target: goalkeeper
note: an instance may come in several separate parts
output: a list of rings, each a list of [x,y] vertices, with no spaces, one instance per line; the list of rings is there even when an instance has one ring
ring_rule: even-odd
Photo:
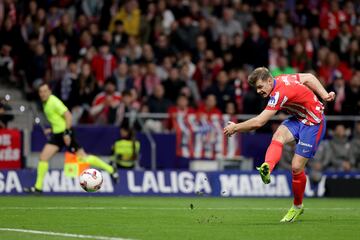
[[[118,182],[119,175],[116,169],[99,158],[94,155],[88,155],[81,146],[79,146],[75,139],[71,126],[72,122],[72,114],[59,98],[53,95],[47,83],[44,83],[39,86],[38,91],[39,97],[43,104],[43,108],[45,115],[51,126],[52,134],[50,138],[43,148],[40,154],[40,160],[38,164],[36,181],[34,186],[29,188],[24,188],[24,192],[35,193],[41,193],[42,191],[44,178],[48,170],[49,160],[65,146],[69,152],[76,153],[76,154],[80,161],[89,163],[91,166],[102,169],[110,173],[114,182]]]

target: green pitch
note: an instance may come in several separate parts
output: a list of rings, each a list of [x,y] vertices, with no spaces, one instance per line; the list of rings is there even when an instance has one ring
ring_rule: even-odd
[[[119,197],[0,197],[0,239],[8,240],[19,239],[102,239],[106,240],[115,239],[204,239],[262,239],[301,239],[305,240],[360,239],[360,199],[305,199],[305,213],[300,217],[298,222],[284,224],[279,221],[291,205],[292,199],[214,198],[199,197],[195,198],[161,198]]]

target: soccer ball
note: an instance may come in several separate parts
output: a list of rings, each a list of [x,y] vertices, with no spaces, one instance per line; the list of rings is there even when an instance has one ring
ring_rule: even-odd
[[[95,192],[99,190],[100,189],[103,182],[103,178],[101,172],[95,169],[86,169],[81,173],[79,178],[81,187],[86,191],[89,192]]]

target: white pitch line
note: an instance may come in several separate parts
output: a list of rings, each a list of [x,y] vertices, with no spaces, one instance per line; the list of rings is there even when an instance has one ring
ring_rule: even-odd
[[[0,207],[0,211],[3,210],[161,210],[178,211],[189,210],[189,207]],[[248,207],[235,207],[231,208],[223,207],[209,207],[205,208],[199,207],[195,207],[196,210],[240,210],[238,211],[247,210],[255,210],[259,211],[270,210],[285,210],[289,208],[279,208],[281,207],[274,208]],[[356,210],[360,210],[360,208],[305,208],[311,210],[324,210],[329,211],[333,210],[338,211],[350,210],[351,211]]]
[[[132,240],[130,239],[114,237],[99,236],[87,235],[77,234],[63,233],[47,231],[29,230],[25,229],[7,228],[0,228],[0,231],[15,232],[27,233],[34,234],[42,235],[55,236],[65,237],[74,238],[90,239],[105,240]]]

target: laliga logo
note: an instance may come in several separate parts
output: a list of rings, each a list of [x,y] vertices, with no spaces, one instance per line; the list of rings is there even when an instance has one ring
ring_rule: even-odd
[[[271,96],[270,100],[269,98],[268,106],[273,107],[275,107],[279,99],[280,94],[278,93],[280,92],[275,92],[275,95],[273,96]]]

